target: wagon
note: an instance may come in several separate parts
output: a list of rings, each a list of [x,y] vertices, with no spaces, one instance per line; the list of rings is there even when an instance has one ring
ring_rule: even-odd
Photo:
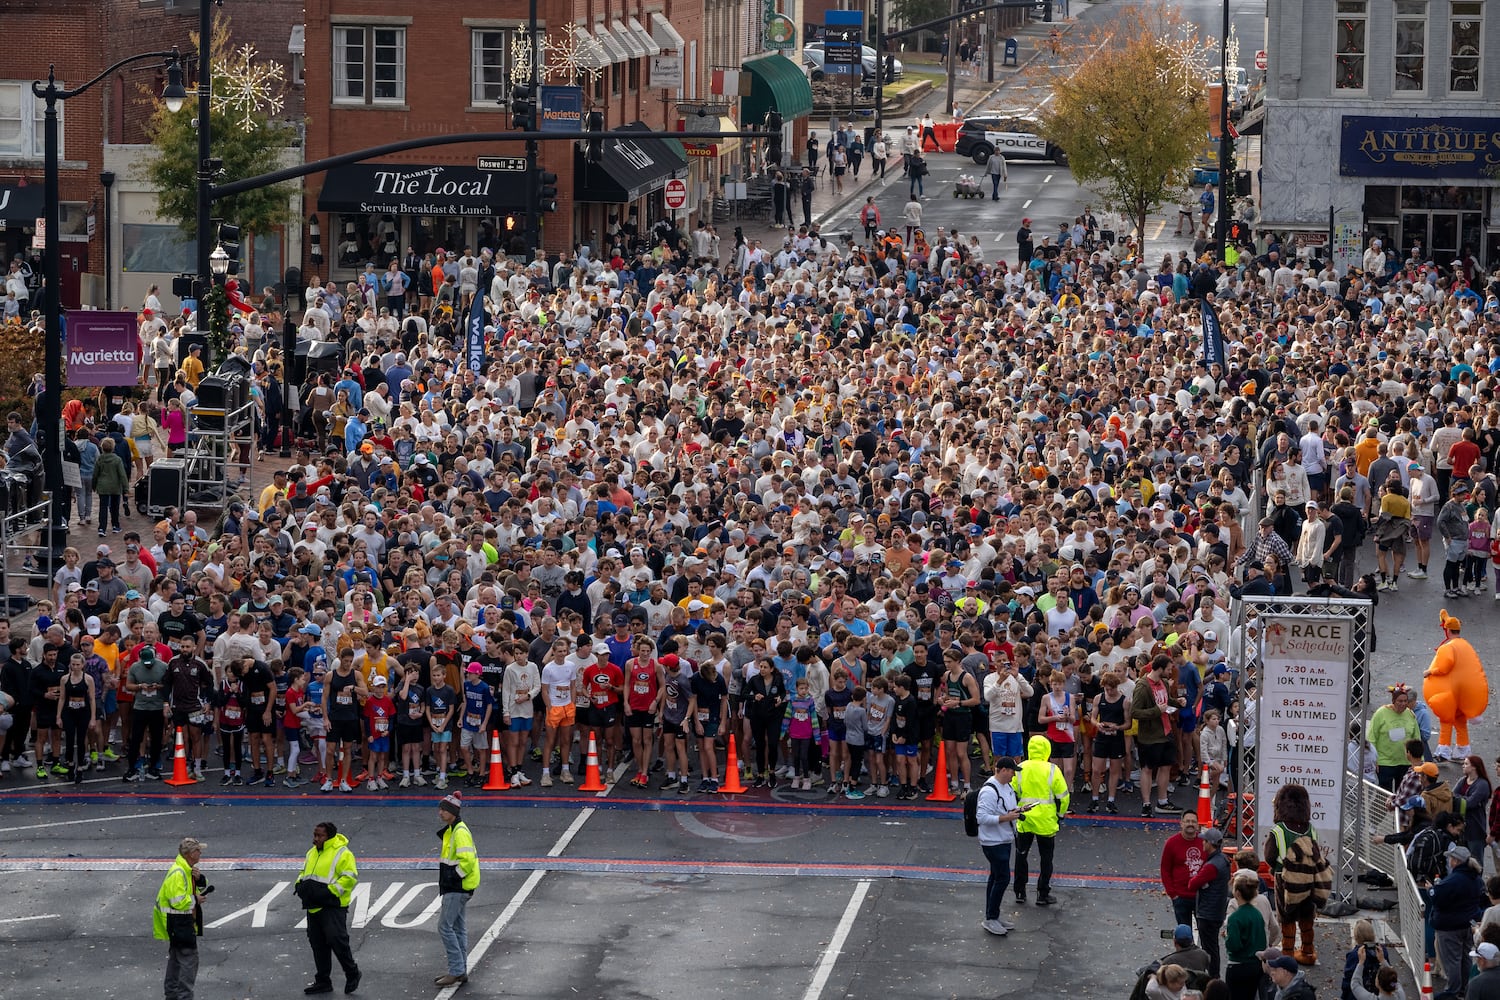
[[[954,183],[953,194],[954,198],[962,197],[966,199],[971,199],[976,197],[983,198],[984,196],[979,179],[966,175],[960,175]]]

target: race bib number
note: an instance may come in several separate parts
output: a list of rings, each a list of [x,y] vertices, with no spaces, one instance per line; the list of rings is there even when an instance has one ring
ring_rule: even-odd
[[[232,705],[226,705],[223,710],[223,720],[226,725],[236,725],[241,721],[242,717],[241,708],[236,704]]]
[[[422,707],[418,704],[412,704],[408,706],[408,716],[412,719],[421,719],[423,714]]]
[[[645,695],[650,693],[650,685],[646,682],[637,682],[633,687],[633,692],[640,695]]]
[[[261,692],[251,694],[251,704],[257,707],[263,707],[266,701],[265,694]]]
[[[472,728],[477,728],[480,723],[480,716],[474,713],[467,713],[465,716],[465,726]]]
[[[70,698],[67,703],[67,708],[71,710],[78,710],[86,708],[86,701],[81,698]]]
[[[709,711],[705,709],[700,709],[697,713],[696,719],[700,722],[708,722],[711,716]]]
[[[353,696],[352,689],[345,688],[340,690],[337,696],[337,703],[344,705],[349,705],[353,703]]]
[[[596,693],[593,697],[593,702],[596,706],[605,707],[609,705],[609,697],[607,692],[602,692],[600,693]]]
[[[845,710],[843,706],[833,708],[832,715],[833,718],[842,720],[844,718]]]
[[[1405,731],[1404,727],[1397,727],[1388,730],[1388,737],[1393,742],[1403,742],[1405,739]]]
[[[383,716],[379,716],[374,719],[373,728],[375,733],[379,735],[384,735],[388,733],[390,726],[389,719]]]
[[[807,721],[809,717],[807,711],[799,710],[794,713],[794,720],[800,722]]]
[[[930,689],[924,689],[918,691],[918,699],[924,701],[930,701],[932,698],[932,693]]]

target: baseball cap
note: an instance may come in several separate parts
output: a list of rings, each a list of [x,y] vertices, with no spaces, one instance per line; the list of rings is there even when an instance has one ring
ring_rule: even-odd
[[[1494,944],[1489,942],[1483,942],[1468,953],[1471,958],[1482,959],[1493,962],[1500,958],[1500,948]]]
[[[1267,960],[1266,963],[1270,968],[1295,973],[1299,971],[1299,966],[1297,961],[1293,958],[1283,955]]]
[[[1209,844],[1217,844],[1222,843],[1224,838],[1222,832],[1216,828],[1209,827],[1202,830],[1200,834],[1200,839]]]
[[[1178,924],[1174,931],[1173,936],[1173,941],[1192,941],[1193,937],[1193,931],[1190,925],[1183,924]]]
[[[1466,863],[1471,860],[1472,856],[1467,848],[1457,844],[1451,846],[1444,852],[1445,856],[1461,863]]]
[[[85,628],[88,634],[92,636],[99,636],[102,630],[102,624],[100,618],[96,616],[89,616],[85,622]]]
[[[382,686],[386,686],[388,682],[385,676],[377,674],[372,681],[372,686],[377,687]]]
[[[322,628],[314,623],[307,623],[298,631],[302,634],[317,637],[322,637]]]
[[[477,663],[470,662],[466,668],[466,673],[473,674],[478,674],[482,673],[482,667]]]

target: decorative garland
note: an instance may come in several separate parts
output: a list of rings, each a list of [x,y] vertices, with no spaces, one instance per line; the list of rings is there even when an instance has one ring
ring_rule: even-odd
[[[202,307],[206,321],[208,338],[212,359],[217,364],[229,356],[233,347],[230,336],[228,318],[229,304],[225,289],[215,282],[204,296]]]

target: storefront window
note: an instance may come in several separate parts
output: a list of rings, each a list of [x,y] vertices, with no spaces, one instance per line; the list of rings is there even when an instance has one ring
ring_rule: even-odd
[[[1366,85],[1367,28],[1368,8],[1366,0],[1338,0],[1337,5],[1335,31],[1334,90],[1364,90]]]
[[[396,219],[390,215],[335,214],[334,226],[337,237],[335,261],[338,268],[362,270],[364,263],[371,262],[381,269],[398,253]]]
[[[1425,91],[1425,33],[1428,12],[1426,0],[1396,0],[1394,90],[1399,93],[1420,93]]]
[[[1401,188],[1402,209],[1482,209],[1484,188],[1470,186],[1408,185]]]
[[[1465,1],[1451,3],[1450,48],[1450,92],[1457,94],[1477,94],[1479,90],[1483,3]]]
[[[127,224],[121,226],[122,242],[121,270],[125,272],[154,273],[185,273],[194,271],[194,242],[183,235],[181,228],[174,225]]]
[[[274,232],[266,234],[255,234],[253,240],[253,251],[250,264],[250,273],[249,288],[244,290],[253,301],[258,302],[260,293],[265,287],[273,287],[282,281],[284,275],[282,269],[282,238],[279,233]]]
[[[1365,188],[1365,215],[1373,217],[1394,217],[1397,212],[1397,188],[1393,186],[1382,186],[1370,185]]]
[[[406,219],[408,235],[406,245],[412,246],[418,254],[427,254],[439,249],[461,252],[467,243],[464,220],[460,217],[434,216],[419,216]]]

